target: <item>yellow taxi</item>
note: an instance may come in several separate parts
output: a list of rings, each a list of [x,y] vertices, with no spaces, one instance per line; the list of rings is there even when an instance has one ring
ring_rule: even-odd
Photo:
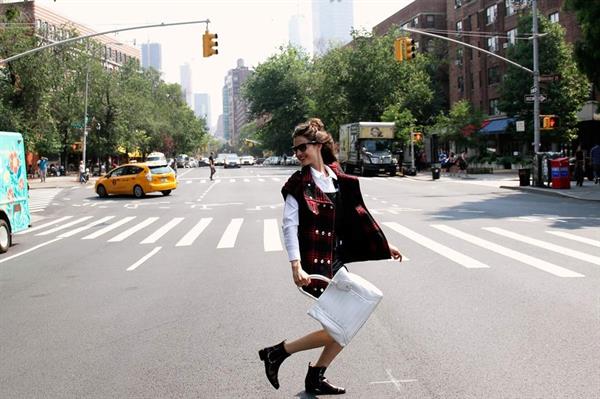
[[[99,197],[106,197],[110,194],[133,194],[134,197],[141,198],[148,193],[160,191],[165,196],[169,195],[171,191],[177,188],[177,181],[175,172],[168,166],[163,164],[145,163],[131,163],[117,167],[98,179],[95,184],[95,190]]]

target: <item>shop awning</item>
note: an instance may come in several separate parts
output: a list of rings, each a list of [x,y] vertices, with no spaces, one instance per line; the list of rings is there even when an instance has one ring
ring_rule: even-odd
[[[515,123],[515,118],[501,118],[499,119],[487,120],[482,124],[484,125],[479,131],[479,133],[484,135],[501,134],[507,133],[508,126]]]

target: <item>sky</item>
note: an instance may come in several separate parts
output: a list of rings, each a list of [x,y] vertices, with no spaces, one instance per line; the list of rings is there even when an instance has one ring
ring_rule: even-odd
[[[207,58],[202,58],[202,38],[206,25],[200,24],[138,30],[118,33],[115,37],[115,41],[139,47],[143,42],[159,42],[162,46],[162,58],[163,80],[172,83],[180,83],[179,67],[185,63],[191,64],[193,92],[209,93],[211,100],[211,116],[213,126],[222,112],[222,87],[227,71],[235,67],[238,58],[243,59],[246,66],[253,68],[277,52],[279,47],[288,43],[288,25],[291,15],[304,14],[308,35],[312,31],[311,2],[328,0],[108,0],[36,0],[36,4],[91,28],[98,32],[147,24],[210,20],[209,31],[218,34],[218,55]],[[409,4],[413,0],[354,0],[354,28],[370,30],[375,25]]]

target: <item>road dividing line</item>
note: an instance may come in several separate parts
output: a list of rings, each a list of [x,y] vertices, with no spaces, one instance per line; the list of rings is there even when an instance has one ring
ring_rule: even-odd
[[[95,226],[103,223],[115,217],[113,216],[109,216],[105,217],[90,223],[86,225],[62,234],[57,237],[64,238],[70,237],[81,232],[89,229]]]
[[[482,229],[509,238],[535,246],[554,252],[587,262],[597,265],[600,265],[600,257],[591,255],[554,244],[532,238],[500,228],[492,227],[485,227]]]
[[[144,256],[128,268],[127,267],[126,271],[132,271],[142,264],[151,257],[155,255],[158,251],[160,251],[162,247],[158,246],[160,247],[156,247],[150,252]]]
[[[34,227],[21,232],[16,233],[16,235],[21,235],[40,230],[46,228],[46,227],[54,225],[68,219],[72,218],[74,216],[65,216],[50,222],[40,225]]]
[[[489,268],[489,266],[477,260],[452,249],[437,242],[427,237],[413,231],[395,222],[388,222],[383,224],[396,232],[441,255],[466,268]]]
[[[204,230],[208,226],[212,220],[212,218],[202,218],[196,225],[177,242],[176,247],[183,246],[188,246],[192,245],[195,240]]]
[[[150,217],[125,231],[110,239],[106,242],[118,242],[122,241],[133,234],[148,226],[160,218],[156,217]]]
[[[6,258],[1,258],[0,263],[3,263],[10,260],[15,258],[33,251],[37,249],[53,243],[59,240],[61,240],[61,238],[55,238],[55,239],[48,241],[45,242],[22,252],[12,255]]]
[[[546,272],[550,273],[559,277],[583,277],[585,276],[570,270],[530,256],[511,249],[463,232],[445,225],[432,225],[432,227],[447,233],[455,237],[462,239],[480,247],[529,265]]]
[[[597,247],[600,247],[600,241],[587,238],[578,236],[570,233],[559,231],[549,230],[551,231],[546,231],[547,233],[564,238],[576,241]]]
[[[227,227],[216,248],[233,248],[234,246],[244,218],[233,218]]]
[[[177,217],[168,222],[142,241],[139,243],[143,244],[154,243],[170,230],[179,224],[184,218],[180,217]]]
[[[89,235],[82,238],[82,240],[94,239],[119,227],[122,225],[127,223],[135,218],[135,216],[130,216],[122,219],[108,226]]]
[[[81,218],[80,218],[63,225],[54,228],[49,230],[47,230],[41,233],[36,234],[36,236],[42,236],[49,235],[61,230],[65,229],[74,225],[85,221],[92,218],[92,216],[86,216]]]
[[[276,219],[264,219],[264,252],[282,251],[283,249],[280,237],[278,224]]]

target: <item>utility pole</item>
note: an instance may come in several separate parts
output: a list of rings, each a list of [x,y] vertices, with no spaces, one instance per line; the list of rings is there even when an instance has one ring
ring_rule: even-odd
[[[83,136],[82,143],[83,141],[82,148],[82,159],[83,163],[84,175],[86,171],[86,146],[88,130],[88,101],[89,79],[90,65],[88,60],[86,75],[85,88],[84,111]],[[78,177],[81,179],[81,176]]]
[[[539,64],[538,32],[537,2],[537,0],[532,0],[533,35],[533,76],[534,98],[534,114],[533,118],[534,134],[534,154],[538,153],[540,149],[540,123],[539,119],[540,111],[540,105]]]

